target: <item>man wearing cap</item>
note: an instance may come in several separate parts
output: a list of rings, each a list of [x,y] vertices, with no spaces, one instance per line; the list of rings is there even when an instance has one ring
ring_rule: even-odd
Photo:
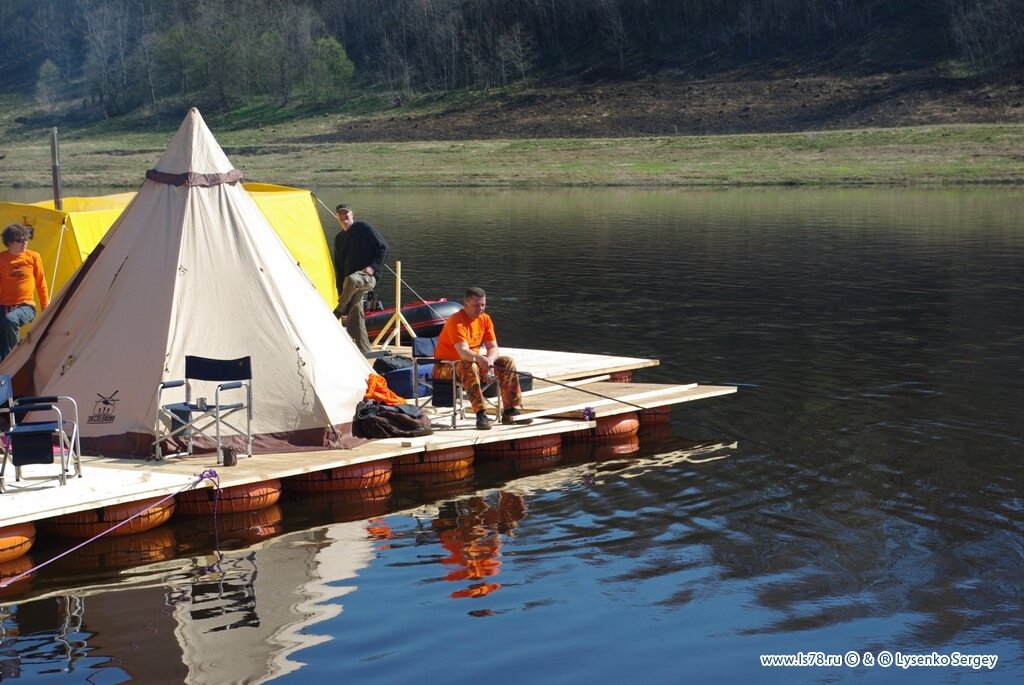
[[[503,424],[529,424],[533,419],[516,419],[521,413],[522,393],[514,361],[510,356],[501,356],[492,319],[486,312],[486,293],[481,287],[470,287],[464,295],[463,308],[447,319],[438,338],[434,354],[436,360],[456,361],[454,371],[476,414],[476,429],[489,430],[492,422],[486,415],[481,379],[496,376],[503,408],[501,420]],[[445,364],[434,364],[433,377],[439,380],[451,380],[452,366]]]
[[[388,243],[368,222],[354,221],[354,214],[348,204],[342,203],[336,206],[336,215],[342,230],[335,238],[333,258],[339,299],[338,306],[333,313],[340,318],[344,317],[346,330],[363,354],[368,354],[371,350],[364,319],[364,293],[374,288],[388,255]]]
[[[18,224],[10,224],[3,230],[2,241],[8,250],[0,253],[0,302],[5,316],[0,321],[0,359],[6,357],[18,342],[20,327],[34,320],[36,314],[36,292],[40,311],[48,306],[49,298],[41,257],[38,253],[27,248],[31,235],[32,228]]]

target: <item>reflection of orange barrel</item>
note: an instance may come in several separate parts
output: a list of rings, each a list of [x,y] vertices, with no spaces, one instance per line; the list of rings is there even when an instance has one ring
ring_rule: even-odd
[[[390,481],[392,470],[391,459],[381,459],[374,461],[304,474],[294,476],[285,480],[286,489],[300,491],[351,490],[379,487]]]
[[[644,428],[650,425],[662,425],[671,423],[671,405],[662,405],[664,406],[653,407],[644,409],[637,412],[637,418],[639,419],[641,427]]]
[[[132,518],[132,521],[113,530],[107,534],[116,536],[129,535],[152,529],[166,522],[175,511],[174,498],[153,497],[147,499],[58,516],[40,522],[40,526],[45,532],[63,537],[88,538],[112,529],[114,525]]]
[[[400,480],[399,485],[403,487],[407,486],[416,489],[419,497],[436,500],[463,494],[472,490],[475,469],[472,465],[464,468],[452,471],[429,473],[422,473],[404,477]]]
[[[275,479],[223,488],[203,488],[181,492],[176,496],[177,510],[179,514],[206,515],[217,513],[230,513],[259,510],[271,506],[279,500],[281,492],[281,482]]]
[[[197,527],[201,530],[208,533],[215,533],[221,538],[222,542],[226,539],[236,539],[248,543],[254,542],[280,534],[283,530],[283,510],[276,504],[258,510],[229,512],[195,520]]]
[[[460,468],[446,471],[421,473],[409,477],[408,480],[421,485],[429,486],[459,482],[471,478],[474,474],[474,468],[471,466],[464,466]]]
[[[466,446],[435,450],[428,450],[423,452],[395,457],[393,461],[394,475],[399,476],[410,474],[416,474],[458,471],[464,470],[472,465],[474,458],[474,447]]]
[[[116,569],[153,563],[173,558],[176,551],[176,539],[170,527],[160,527],[126,536],[104,536],[87,544],[64,557],[60,565],[82,570]]]
[[[663,423],[645,424],[641,421],[640,432],[640,436],[644,444],[650,445],[665,441],[673,437],[671,423]]]
[[[34,563],[30,556],[24,555],[14,559],[0,563],[0,580],[4,581],[28,573],[33,567]],[[31,588],[30,580],[36,574],[32,573],[8,585],[0,588],[0,600],[21,596]]]
[[[34,543],[36,536],[36,528],[32,522],[25,522],[6,526],[0,528],[0,563],[11,561],[20,557],[27,553]]]
[[[635,412],[628,413],[612,416],[598,417],[594,431],[594,440],[599,441],[616,440],[623,436],[629,436],[638,434],[640,424]]]
[[[343,522],[366,519],[387,514],[392,488],[391,482],[374,487],[352,490],[322,491],[312,491],[304,493],[301,499],[301,504],[305,510],[321,510],[334,522]]]
[[[507,441],[477,445],[477,452],[480,457],[486,456],[499,462],[503,466],[517,472],[537,470],[557,463],[561,458],[561,436],[557,434],[553,434],[522,438]]]
[[[634,435],[625,435],[613,440],[609,439],[594,445],[592,455],[595,460],[602,460],[619,458],[625,456],[638,452],[640,448],[640,440],[638,436]]]

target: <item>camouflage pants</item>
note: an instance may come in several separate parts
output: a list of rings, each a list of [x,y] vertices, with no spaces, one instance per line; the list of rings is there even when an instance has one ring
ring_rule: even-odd
[[[514,360],[507,356],[499,356],[492,367],[497,378],[502,408],[506,409],[521,406],[522,402],[521,390]],[[475,412],[483,411],[486,406],[477,363],[459,360],[454,366],[456,376]],[[433,377],[439,380],[451,380],[452,367],[447,364],[434,364]]]

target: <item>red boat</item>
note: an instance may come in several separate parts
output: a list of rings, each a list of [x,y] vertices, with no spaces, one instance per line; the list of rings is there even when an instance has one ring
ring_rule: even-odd
[[[437,300],[421,300],[412,302],[403,306],[400,312],[418,336],[433,337],[439,334],[447,318],[462,308],[461,303],[449,301],[445,297]],[[386,309],[367,310],[365,314],[365,320],[368,337],[372,341],[394,315],[394,307]],[[407,335],[407,331],[403,326],[402,333]]]

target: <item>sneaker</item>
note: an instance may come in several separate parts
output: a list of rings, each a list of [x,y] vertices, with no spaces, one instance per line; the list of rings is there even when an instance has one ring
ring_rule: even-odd
[[[476,413],[476,430],[488,430],[491,428],[492,420],[487,417],[486,412],[482,411]]]
[[[523,412],[518,408],[511,408],[503,411],[501,421],[502,425],[512,425],[510,424],[524,425],[532,423],[533,419],[529,418],[516,419]]]

